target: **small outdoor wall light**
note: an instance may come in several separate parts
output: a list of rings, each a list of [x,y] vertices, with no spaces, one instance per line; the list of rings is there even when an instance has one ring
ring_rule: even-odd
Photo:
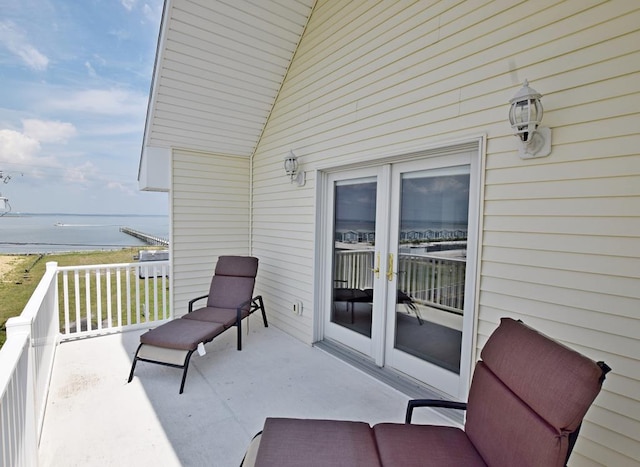
[[[305,171],[298,171],[299,166],[297,158],[293,151],[290,151],[288,156],[285,158],[284,163],[285,172],[290,178],[292,185],[294,182],[299,186],[303,186],[305,183]]]
[[[540,99],[542,95],[533,89],[529,87],[529,82],[525,80],[522,87],[510,101],[509,121],[517,136],[520,140],[519,154],[521,158],[526,159],[542,157],[548,156],[551,151],[551,129],[539,126],[542,120],[543,112],[543,107]]]

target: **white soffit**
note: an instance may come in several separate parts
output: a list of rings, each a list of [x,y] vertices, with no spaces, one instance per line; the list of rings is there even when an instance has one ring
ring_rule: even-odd
[[[144,140],[144,146],[181,148],[247,157],[253,153],[265,125],[316,0],[166,0],[165,11],[157,54],[154,81],[151,93]]]

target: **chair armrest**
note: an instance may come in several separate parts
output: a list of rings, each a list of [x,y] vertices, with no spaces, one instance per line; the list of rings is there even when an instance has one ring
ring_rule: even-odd
[[[236,309],[237,311],[237,319],[239,323],[242,317],[242,309],[248,305],[251,304],[253,305],[254,298],[251,298],[238,305]],[[250,307],[250,312],[253,311],[254,306]]]
[[[189,301],[188,304],[188,311],[190,314],[193,310],[193,304],[197,301],[208,297],[208,293],[207,295],[200,296]]]
[[[467,408],[467,403],[463,402],[459,402],[437,399],[418,399],[414,400],[411,400],[408,402],[405,419],[405,424],[410,424],[414,407],[420,407],[445,408],[451,409],[464,410],[468,409]]]

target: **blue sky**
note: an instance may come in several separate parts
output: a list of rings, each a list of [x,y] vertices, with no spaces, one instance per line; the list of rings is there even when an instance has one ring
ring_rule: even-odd
[[[0,171],[12,178],[6,183],[0,183],[1,196],[8,198],[13,212],[124,213],[167,214],[167,194],[140,192],[137,187],[137,172],[162,6],[162,0],[0,0]]]

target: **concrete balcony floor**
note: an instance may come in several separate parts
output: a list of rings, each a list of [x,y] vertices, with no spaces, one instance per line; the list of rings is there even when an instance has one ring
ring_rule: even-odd
[[[127,384],[131,361],[139,341],[139,331],[62,343],[57,350],[39,450],[40,466],[122,465],[151,466],[238,466],[250,439],[261,429],[266,417],[330,418],[360,420],[373,424],[384,421],[402,422],[408,397],[392,388],[319,349],[304,344],[274,327],[264,328],[259,320],[252,316],[248,335],[244,332],[244,348],[240,353],[235,349],[236,329],[228,330],[206,346],[207,354],[203,357],[193,354],[184,393],[178,394],[181,370],[142,362],[138,363],[133,381]],[[416,420],[421,423],[450,423],[431,410],[421,410]]]

